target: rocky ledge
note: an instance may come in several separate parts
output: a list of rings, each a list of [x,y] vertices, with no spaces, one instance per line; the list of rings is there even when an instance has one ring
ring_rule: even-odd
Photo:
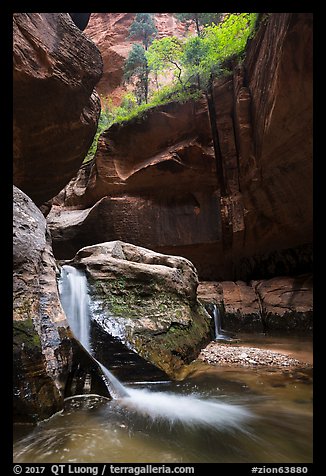
[[[222,366],[260,367],[264,366],[273,367],[289,368],[298,367],[311,367],[309,363],[300,361],[284,354],[267,349],[263,349],[254,347],[240,346],[236,346],[214,342],[211,342],[208,346],[203,349],[199,355],[198,359],[210,364]]]

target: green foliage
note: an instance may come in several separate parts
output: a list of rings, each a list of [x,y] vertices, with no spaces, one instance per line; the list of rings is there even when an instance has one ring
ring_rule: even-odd
[[[136,43],[133,44],[127,59],[124,65],[124,79],[129,82],[133,77],[142,75],[144,71],[147,66],[147,60],[145,54],[145,50],[142,45]]]
[[[135,96],[131,93],[130,92],[123,95],[121,102],[120,109],[125,111],[128,112],[132,111],[137,105],[137,102]]]
[[[133,82],[138,105],[139,105],[143,102],[148,102],[148,97],[149,69],[145,53],[157,32],[154,22],[152,13],[137,13],[134,20],[129,29],[129,37],[139,41],[143,44],[133,44],[130,52],[124,66],[124,78],[126,82]]]
[[[238,14],[229,14],[225,20],[219,24],[205,27],[203,40],[208,46],[208,57],[204,59],[209,68],[212,69],[214,64],[221,63],[231,56],[240,55],[245,49],[246,43],[254,28],[257,16],[257,13],[242,13]]]
[[[154,106],[168,103],[172,101],[176,101],[182,103],[189,101],[190,99],[195,100],[199,99],[202,94],[200,90],[189,87],[185,87],[179,84],[174,85],[168,85],[162,88],[158,91],[153,94],[151,98],[150,105]]]
[[[184,44],[183,56],[182,60],[186,70],[187,77],[187,81],[190,82],[195,78],[199,89],[201,86],[201,78],[203,74],[202,67],[202,61],[208,53],[208,45],[199,37],[192,37]]]
[[[226,63],[231,58],[240,58],[245,48],[248,39],[254,30],[257,14],[255,13],[241,13],[239,14],[229,14],[221,23],[204,27],[201,36],[196,38],[192,37],[186,43],[184,49],[183,63],[186,67],[186,73],[189,78],[195,77],[200,79],[201,87],[205,88],[210,80],[227,72]]]
[[[147,52],[148,64],[151,70],[157,72],[172,71],[181,85],[196,84],[200,88],[205,88],[211,78],[221,75],[227,71],[226,64],[227,60],[234,57],[239,58],[244,50],[248,37],[253,33],[257,16],[256,13],[228,14],[225,19],[217,24],[211,24],[202,28],[200,36],[193,36],[184,41],[174,37],[169,37],[154,41]],[[199,24],[210,23],[218,14],[178,14],[179,18],[198,21]]]
[[[145,101],[147,103],[148,93],[148,73],[149,75],[147,60],[144,47],[140,44],[134,43],[132,47],[124,66],[124,78],[126,82],[133,82],[134,86],[134,90],[137,98],[137,103],[140,104]]]
[[[173,37],[166,37],[159,40],[154,40],[147,52],[141,44],[134,44],[126,61],[124,71],[126,80],[134,83],[134,94],[128,93],[124,96],[119,107],[113,107],[109,101],[102,100],[102,109],[96,134],[84,162],[85,163],[91,160],[96,152],[98,139],[101,133],[115,122],[123,122],[137,117],[141,118],[147,110],[155,106],[173,101],[185,102],[190,99],[197,99],[201,94],[200,89],[204,90],[211,79],[227,72],[227,63],[230,58],[241,59],[248,39],[254,34],[258,13],[240,13],[238,14],[228,14],[224,20],[219,23],[203,27],[200,36],[193,36],[183,40]],[[152,94],[148,102],[148,76],[151,71],[155,74],[173,71],[175,80],[171,85],[165,86]],[[200,21],[202,25],[211,22],[213,14],[201,14]],[[133,35],[138,31],[135,25]],[[210,20],[203,15],[211,15]],[[196,14],[177,14],[190,16]],[[136,14],[140,15],[151,15],[149,14]],[[194,89],[193,83],[198,89]]]
[[[107,103],[106,105],[102,107],[97,127],[97,130],[92,143],[83,162],[83,164],[90,162],[93,158],[97,150],[98,139],[99,139],[100,134],[112,124],[112,120],[114,120],[110,111],[110,103]]]
[[[175,13],[176,18],[180,21],[186,23],[188,28],[192,23],[196,26],[197,35],[200,36],[202,29],[203,25],[208,25],[213,23],[217,24],[221,18],[221,13]]]
[[[135,100],[133,100],[133,106],[125,107],[125,99],[122,100],[121,106],[116,108],[112,111],[112,115],[114,118],[111,123],[120,123],[131,120],[137,117],[140,119],[145,115],[148,110],[159,105],[162,105],[174,101],[183,103],[191,99],[197,99],[201,94],[198,90],[190,89],[191,88],[186,89],[178,85],[170,85],[162,88],[152,95],[149,102],[138,105],[135,104]]]
[[[148,65],[150,70],[156,73],[169,70],[174,72],[175,77],[182,83],[181,78],[182,73],[181,64],[181,60],[183,53],[183,44],[181,40],[174,36],[170,37],[166,37],[159,40],[154,40],[152,44],[148,50],[147,55]]]

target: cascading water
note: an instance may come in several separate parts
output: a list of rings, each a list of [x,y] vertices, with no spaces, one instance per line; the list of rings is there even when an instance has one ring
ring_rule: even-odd
[[[253,415],[242,406],[233,405],[212,400],[203,399],[190,395],[185,396],[163,392],[151,392],[145,389],[128,389],[101,363],[94,357],[90,340],[90,330],[91,314],[89,298],[87,290],[87,280],[84,272],[66,264],[62,269],[59,285],[59,289],[62,305],[65,311],[69,323],[75,336],[81,343],[101,369],[107,381],[107,386],[112,398],[118,400],[121,407],[126,408],[130,411],[149,417],[152,421],[163,420],[171,424],[178,422],[187,425],[199,425],[212,426],[221,428],[230,427],[241,429],[241,423]]]
[[[231,341],[232,337],[227,334],[227,332],[221,329],[221,315],[217,305],[213,303],[213,317],[214,321],[215,337],[215,341],[223,340],[224,341]]]
[[[75,336],[83,346],[100,368],[105,378],[108,390],[112,397],[116,398],[128,396],[128,392],[125,388],[106,367],[101,364],[93,355],[90,338],[90,322],[91,316],[89,298],[87,290],[87,280],[84,273],[76,268],[65,264],[62,268],[61,278],[59,282],[59,290],[62,306],[66,314],[70,326]]]
[[[90,333],[90,324],[89,297],[87,291],[87,281],[85,276],[81,271],[74,267],[65,264],[62,268],[61,278],[59,282],[59,291],[62,305],[73,333],[86,350],[91,354]]]

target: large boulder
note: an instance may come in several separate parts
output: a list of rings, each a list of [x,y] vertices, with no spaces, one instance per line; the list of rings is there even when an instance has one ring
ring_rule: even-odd
[[[69,263],[85,269],[88,279],[93,318],[110,334],[117,337],[141,356],[161,369],[172,377],[176,377],[183,364],[188,363],[197,356],[200,350],[210,339],[210,319],[203,307],[198,302],[196,293],[198,282],[196,270],[192,264],[184,258],[160,254],[131,244],[115,241],[82,248]]]
[[[45,218],[30,198],[14,186],[13,231],[13,374],[14,396],[14,421],[34,423],[50,416],[63,408],[64,397],[73,393],[71,387],[74,382],[74,374],[81,361],[92,376],[94,381],[92,388],[104,395],[108,395],[95,364],[73,338],[69,328],[59,299],[56,280],[56,267],[51,248],[51,239],[46,227]],[[83,389],[79,384],[78,392],[83,394]]]
[[[91,144],[96,130],[100,109],[100,100],[94,89],[102,73],[102,62],[100,53],[94,43],[90,40],[75,26],[68,13],[13,13],[13,80],[14,100],[13,105],[14,127],[14,184],[25,192],[38,205],[52,198],[65,186],[78,170]]]

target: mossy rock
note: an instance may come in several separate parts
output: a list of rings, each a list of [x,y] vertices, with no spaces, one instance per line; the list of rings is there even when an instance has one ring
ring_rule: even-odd
[[[203,306],[197,302],[192,304],[185,298],[175,293],[160,291],[153,282],[143,283],[137,283],[120,278],[116,280],[98,281],[90,280],[90,292],[93,303],[93,317],[106,329],[113,328],[117,322],[122,330],[121,339],[142,357],[152,363],[165,372],[172,378],[176,378],[183,365],[189,363],[196,358],[201,349],[210,339],[210,320]]]
[[[211,319],[197,299],[198,276],[194,265],[188,260],[182,257],[161,254],[147,249],[119,241],[113,241],[82,248],[70,263],[85,270],[88,279],[93,319],[109,334],[120,339],[128,347],[135,351],[142,357],[168,374],[171,378],[175,378],[180,368],[185,364],[196,358],[202,347],[209,342],[211,333],[210,326]]]

